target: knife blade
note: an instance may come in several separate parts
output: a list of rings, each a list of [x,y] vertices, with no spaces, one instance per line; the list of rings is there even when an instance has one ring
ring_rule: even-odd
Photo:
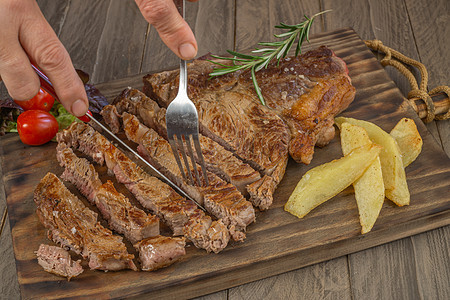
[[[101,128],[103,136],[111,142],[115,146],[121,150],[124,154],[145,171],[158,178],[168,184],[179,193],[184,197],[194,202],[201,209],[206,212],[206,209],[202,205],[192,198],[174,183],[170,180],[152,165],[123,141],[108,129],[102,123],[97,120],[90,114],[86,113],[85,117],[86,116],[97,126]],[[95,126],[91,126],[95,129]],[[138,159],[134,159],[133,156],[136,158]],[[88,121],[89,126],[90,125]]]
[[[169,185],[181,195],[186,198],[192,201],[201,209],[206,212],[206,209],[199,203],[180,188],[152,165],[123,141],[113,133],[99,121],[88,111],[85,115],[79,118],[81,120],[85,122],[98,131],[99,127],[102,131],[101,134],[110,142],[125,154],[130,159],[146,172],[158,178]],[[33,68],[39,77],[42,88],[57,100],[59,101],[52,84],[46,75],[38,68],[32,64]]]

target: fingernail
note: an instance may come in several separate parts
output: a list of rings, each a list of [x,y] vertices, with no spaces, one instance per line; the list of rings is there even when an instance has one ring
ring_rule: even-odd
[[[83,116],[86,112],[88,108],[85,102],[84,101],[79,99],[74,102],[71,107],[72,114],[78,117]]]
[[[184,43],[186,44],[182,44],[179,48],[179,52],[182,58],[186,60],[193,59],[195,56],[197,52],[194,46],[190,43]]]

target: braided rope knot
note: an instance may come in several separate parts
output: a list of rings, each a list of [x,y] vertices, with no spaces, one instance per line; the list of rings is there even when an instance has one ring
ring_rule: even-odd
[[[449,98],[450,100],[450,87],[448,86],[440,86],[436,87],[428,93],[431,95],[436,94],[441,92],[446,94],[447,98]],[[450,118],[450,107],[449,110],[444,114],[435,115],[435,119],[440,120],[445,120]]]
[[[384,67],[389,65],[394,67],[406,77],[410,84],[411,90],[408,94],[408,99],[414,98],[418,98],[423,100],[426,106],[426,111],[427,115],[424,122],[430,122],[434,120],[444,120],[450,118],[450,108],[445,114],[437,115],[435,113],[435,105],[430,96],[442,92],[449,96],[450,96],[450,88],[447,86],[438,86],[428,93],[427,91],[428,79],[428,72],[423,64],[402,54],[401,53],[386,46],[379,40],[375,39],[373,40],[368,40],[364,41],[367,47],[375,51],[384,53],[385,55],[380,61],[381,65]],[[420,87],[413,73],[408,69],[406,65],[410,65],[415,67],[420,71],[421,75]],[[411,101],[412,105],[416,105]]]
[[[416,89],[412,89],[408,94],[407,99],[416,98],[422,99],[425,102],[426,106],[426,111],[427,115],[424,122],[428,123],[434,120],[435,116],[435,106],[433,101],[432,100],[430,95],[426,92],[422,90]]]

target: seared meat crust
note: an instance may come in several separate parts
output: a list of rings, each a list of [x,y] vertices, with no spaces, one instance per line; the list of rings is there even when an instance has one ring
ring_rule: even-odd
[[[41,244],[36,252],[37,259],[39,264],[43,267],[45,271],[64,277],[66,277],[69,282],[70,279],[79,275],[84,271],[80,263],[82,261],[73,261],[68,251],[60,247]]]
[[[153,130],[142,125],[136,117],[127,113],[123,114],[124,131],[129,139],[139,144],[138,150],[141,154],[146,159],[167,177],[177,184],[188,194],[200,203],[204,203],[206,210],[213,215],[220,219],[229,227],[230,233],[234,240],[242,242],[245,237],[244,232],[247,226],[255,220],[255,213],[251,203],[246,200],[233,185],[224,181],[211,172],[207,172],[209,183],[207,187],[202,183],[195,185],[191,185],[184,181],[168,142]],[[201,175],[200,165],[190,166],[191,169],[196,168]]]
[[[48,173],[40,182],[37,186],[34,193],[34,200],[37,206],[37,214],[42,224],[49,229],[49,238],[64,247],[71,250],[89,260],[89,268],[108,271],[109,270],[113,271],[130,268],[129,269],[137,270],[133,262],[134,255],[128,253],[125,245],[122,241],[122,237],[117,236],[112,234],[110,230],[102,226],[97,220],[97,214],[92,211],[88,208],[75,196],[67,189],[57,176],[52,173]]]
[[[289,152],[296,161],[308,164],[312,158],[314,147],[319,140],[321,146],[327,144],[334,134],[333,125],[333,117],[346,108],[354,100],[355,90],[351,83],[345,63],[326,47],[322,46],[296,57],[288,57],[281,60],[278,67],[275,61],[268,66],[255,74],[267,105],[264,109],[259,107],[255,110],[251,104],[259,105],[249,71],[240,71],[210,79],[209,74],[216,66],[206,60],[198,60],[189,65],[189,76],[188,93],[198,109],[202,132],[229,147],[245,159],[256,162],[267,175],[271,174],[270,162],[276,162],[284,157],[286,150],[282,143],[289,143]],[[176,95],[178,82],[178,70],[144,76],[144,93],[157,100],[161,105],[167,107]],[[264,155],[266,143],[258,140],[258,119],[260,124],[267,125],[261,135],[273,142],[280,141]],[[280,116],[288,124],[288,129],[282,130],[270,119],[273,114]],[[251,123],[257,130],[241,135]],[[249,138],[255,139],[254,143],[246,144]],[[259,158],[250,149],[262,154]],[[242,115],[248,116],[251,122],[245,120]],[[232,138],[238,140],[239,144],[232,142]]]
[[[213,221],[200,210],[197,207],[195,203],[182,197],[178,194],[169,186],[158,179],[146,173],[119,150],[108,142],[102,135],[86,124],[80,123],[74,123],[69,128],[58,133],[57,137],[58,143],[65,143],[76,149],[83,151],[94,159],[105,162],[110,172],[116,176],[117,180],[125,185],[141,204],[144,207],[151,210],[173,230],[174,235],[183,235],[194,243],[197,247],[217,253],[221,251],[228,244],[229,238],[228,230],[221,220]],[[200,232],[195,225],[199,223],[205,225],[206,230]],[[210,227],[214,228],[215,232],[208,230]]]
[[[185,249],[185,237],[167,237],[159,235],[159,236],[148,238],[137,243],[133,246],[139,251],[139,256],[143,272],[144,271],[153,271],[170,265],[177,261],[186,254]]]
[[[129,87],[122,92],[114,101],[112,105],[105,106],[102,112],[104,119],[110,128],[118,131],[120,122],[119,118],[122,113],[126,112],[135,115],[145,125],[155,130],[163,137],[167,139],[165,116],[166,111],[165,108],[160,108],[156,102],[149,98],[143,93],[135,89]],[[207,169],[220,177],[236,186],[242,194],[247,195],[246,186],[262,178],[259,173],[216,142],[200,133],[199,138]]]
[[[80,191],[84,195],[94,204],[95,204],[112,229],[122,234],[133,243],[135,243],[145,238],[159,235],[159,220],[156,216],[150,215],[132,205],[128,199],[116,190],[112,182],[108,180],[106,183],[102,184],[95,169],[86,159],[77,157],[67,145],[63,143],[59,143],[57,149],[57,158],[60,163],[65,169],[62,178],[74,184]]]

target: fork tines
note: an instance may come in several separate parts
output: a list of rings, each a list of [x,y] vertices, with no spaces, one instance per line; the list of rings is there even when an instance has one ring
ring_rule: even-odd
[[[168,138],[175,158],[182,175],[185,180],[193,185],[206,186],[209,185],[206,169],[205,162],[201,151],[201,147],[199,141],[198,134],[192,134],[187,136],[183,135],[175,134]],[[202,170],[202,175],[203,181],[200,176],[196,162],[197,160]],[[192,140],[196,151],[197,159],[195,159],[194,152],[192,146],[191,140]],[[186,154],[186,149],[190,159],[190,163]],[[180,156],[181,156],[185,166],[184,168]],[[195,176],[195,180],[192,174],[193,172]]]

